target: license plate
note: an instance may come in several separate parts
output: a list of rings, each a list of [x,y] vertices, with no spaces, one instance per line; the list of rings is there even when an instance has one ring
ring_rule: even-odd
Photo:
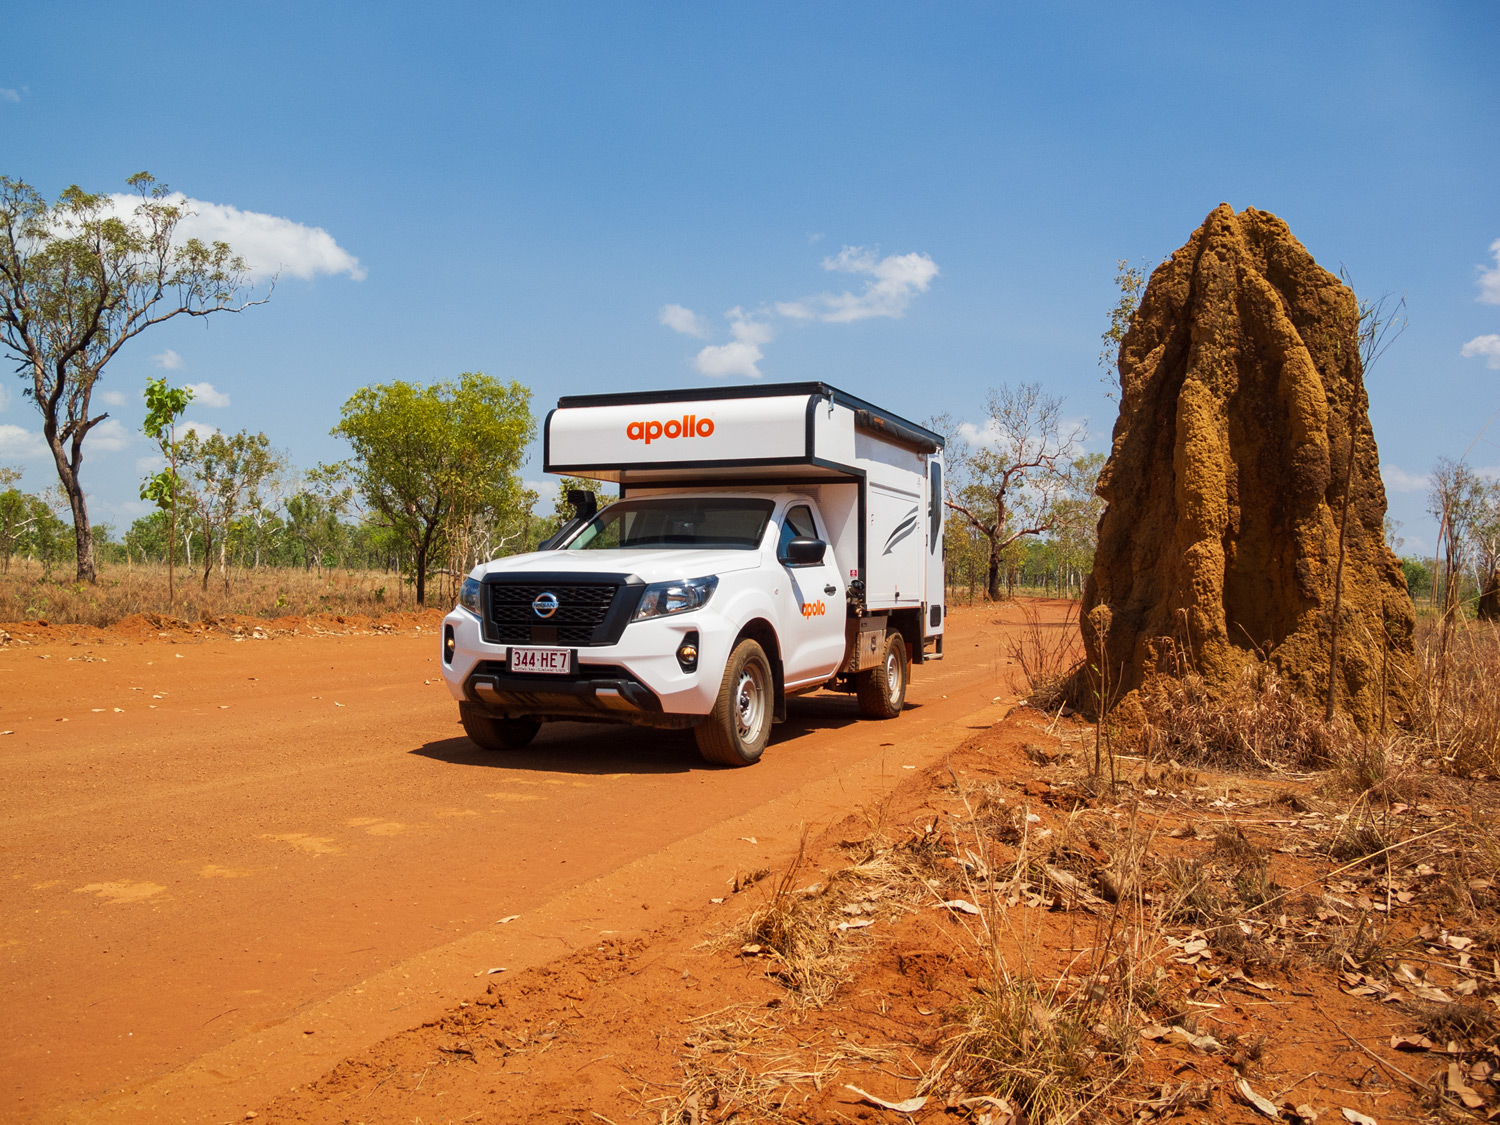
[[[567,675],[571,670],[571,650],[562,648],[514,647],[509,650],[509,668],[512,673],[537,673]]]

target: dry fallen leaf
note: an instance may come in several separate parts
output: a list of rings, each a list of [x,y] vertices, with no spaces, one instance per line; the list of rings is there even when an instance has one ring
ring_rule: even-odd
[[[1234,1084],[1233,1089],[1239,1100],[1251,1106],[1265,1116],[1274,1120],[1279,1116],[1276,1106],[1269,1100],[1255,1092],[1246,1079],[1240,1077]]]
[[[1463,1080],[1458,1062],[1450,1062],[1446,1077],[1446,1085],[1448,1092],[1457,1096],[1468,1109],[1478,1109],[1483,1107],[1485,1103],[1483,1098]]]
[[[497,920],[495,924],[506,924],[519,918],[520,914],[513,914]]]
[[[978,916],[981,912],[977,906],[965,900],[955,899],[936,904],[935,909],[947,909]]]
[[[852,1085],[846,1084],[846,1088],[858,1094],[862,1100],[877,1107],[903,1113],[914,1113],[922,1109],[928,1101],[927,1096],[920,1096],[907,1099],[901,1102],[889,1102]]]
[[[1342,1114],[1346,1121],[1351,1123],[1351,1125],[1380,1125],[1375,1119],[1352,1109],[1345,1107],[1341,1107]]]

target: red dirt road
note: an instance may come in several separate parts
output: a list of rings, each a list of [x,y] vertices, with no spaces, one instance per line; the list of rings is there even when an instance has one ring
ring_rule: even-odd
[[[771,865],[795,850],[802,823],[825,823],[888,792],[904,766],[922,766],[1002,715],[1011,692],[997,615],[959,610],[950,617],[949,660],[916,669],[907,713],[892,723],[858,721],[852,698],[830,694],[798,699],[759,766],[739,771],[706,767],[688,735],[558,723],[520,754],[485,754],[462,737],[453,703],[436,675],[437,634],[301,636],[239,642],[213,633],[188,644],[110,636],[77,645],[64,640],[0,648],[0,990],[0,1119],[223,1121],[325,1071],[343,1057],[484,989],[488,969],[538,965],[604,933],[630,934],[669,922],[674,909],[700,905],[736,874]]]

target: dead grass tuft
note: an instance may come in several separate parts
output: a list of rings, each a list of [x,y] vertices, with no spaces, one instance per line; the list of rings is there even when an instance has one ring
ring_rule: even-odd
[[[1019,602],[1024,625],[1019,636],[1007,642],[1006,655],[1018,665],[1030,705],[1048,712],[1059,710],[1068,699],[1068,684],[1082,661],[1081,637],[1076,620],[1077,603],[1071,604],[1063,622],[1043,622],[1039,609],[1027,599]]]
[[[1417,1016],[1418,1025],[1423,1032],[1437,1041],[1464,1040],[1480,1044],[1500,1037],[1500,1014],[1490,1005],[1478,1000],[1466,998],[1450,1002],[1412,1001],[1407,1007]]]
[[[1203,679],[1191,673],[1179,679],[1158,678],[1142,701],[1147,720],[1144,732],[1149,759],[1169,757],[1183,762],[1268,769],[1319,769],[1334,760],[1339,735],[1286,689],[1272,664],[1258,664],[1246,669],[1224,692],[1213,692]]]

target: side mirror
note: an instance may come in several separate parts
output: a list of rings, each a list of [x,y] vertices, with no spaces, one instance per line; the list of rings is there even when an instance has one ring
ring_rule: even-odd
[[[786,548],[785,562],[794,566],[819,565],[823,562],[827,547],[824,541],[809,537],[796,537],[789,541]]]

